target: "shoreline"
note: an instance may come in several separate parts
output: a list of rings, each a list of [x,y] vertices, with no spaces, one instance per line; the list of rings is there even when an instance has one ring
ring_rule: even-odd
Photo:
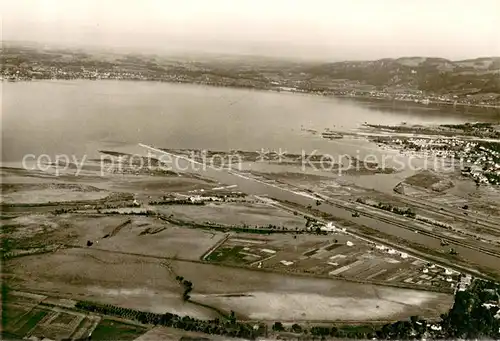
[[[339,99],[351,99],[357,101],[362,101],[375,103],[380,102],[404,104],[412,105],[417,108],[428,108],[429,110],[438,109],[439,107],[456,108],[454,107],[481,109],[498,111],[497,115],[500,117],[500,105],[459,103],[459,102],[454,103],[443,101],[435,101],[431,100],[427,103],[416,102],[415,100],[406,100],[395,98],[387,98],[371,96],[353,95],[345,95],[330,93],[325,93],[325,91],[310,91],[298,89],[285,90],[280,88],[269,88],[254,86],[245,86],[229,85],[186,81],[159,79],[138,79],[110,78],[104,79],[100,78],[96,79],[81,77],[83,78],[76,78],[66,79],[62,78],[52,79],[29,79],[14,80],[1,78],[1,82],[14,83],[22,82],[45,81],[77,81],[81,80],[94,81],[119,81],[142,82],[168,83],[171,84],[189,84],[196,85],[219,88],[223,88],[242,89],[269,92],[299,94]]]

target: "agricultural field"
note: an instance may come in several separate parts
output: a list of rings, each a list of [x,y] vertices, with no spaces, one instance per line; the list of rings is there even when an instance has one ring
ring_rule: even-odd
[[[231,337],[215,335],[206,334],[198,332],[191,332],[168,327],[159,326],[151,329],[136,339],[136,341],[157,341],[161,340],[170,341],[237,341],[239,340],[243,341],[243,339],[231,338]]]
[[[20,339],[24,337],[44,337],[55,340],[66,338],[71,338],[76,339],[90,335],[99,323],[101,318],[95,315],[90,315],[73,310],[67,309],[67,307],[58,306],[53,298],[46,296],[17,291],[9,291],[4,289],[4,293],[2,297],[3,308],[2,313],[2,320],[4,336],[9,338]],[[142,331],[143,329],[135,328]]]
[[[2,230],[5,234],[4,245],[5,251],[14,256],[20,249],[25,253],[27,248],[39,248],[45,250],[52,246],[68,245],[82,247],[87,247],[87,242],[91,242],[93,248],[165,257],[177,257],[191,259],[199,259],[204,252],[225,236],[221,232],[196,229],[188,229],[179,227],[152,217],[141,216],[107,215],[72,213],[59,215],[45,214],[33,214],[2,221]]]
[[[210,248],[224,238],[224,234],[220,232],[198,229],[194,229],[184,228],[163,222],[159,223],[151,218],[133,219],[133,224],[122,230],[114,236],[100,240],[97,246],[100,249],[140,254],[149,256],[170,257],[193,260],[197,260]]]
[[[227,239],[217,248],[204,257],[205,260],[218,263],[239,264],[252,264],[268,257],[271,257],[277,252],[272,249],[259,248],[260,245],[266,244],[266,239],[258,238],[240,238],[236,235]]]
[[[233,235],[211,252],[205,256],[205,260],[220,264],[236,264],[286,273],[311,274],[324,277],[341,278],[363,281],[433,289],[451,289],[457,284],[459,273],[455,271],[438,266],[386,247],[354,238],[339,231],[335,233],[330,233],[328,237],[304,235],[269,236],[258,238],[241,234]]]
[[[117,340],[124,341],[129,341],[134,340],[142,335],[146,332],[146,328],[135,325],[128,324],[108,319],[103,319],[96,327],[92,333],[92,340],[113,341]]]
[[[102,199],[113,193],[133,193],[138,196],[160,196],[170,193],[188,193],[192,191],[209,190],[221,186],[218,182],[189,173],[162,172],[158,174],[154,171],[150,171],[146,169],[141,169],[137,172],[128,172],[123,169],[115,169],[100,164],[99,160],[90,160],[78,170],[70,166],[58,167],[54,165],[48,167],[47,171],[27,170],[18,165],[19,168],[1,167],[0,172],[3,183],[1,202],[12,204],[39,204],[53,202],[60,202],[69,203],[77,201],[90,201]]]
[[[175,218],[187,221],[193,221],[197,223],[205,223],[209,222],[227,225],[236,225],[241,226],[246,225],[251,227],[256,226],[267,226],[270,224],[282,227],[283,226],[289,229],[302,228],[305,222],[301,216],[296,216],[289,212],[276,208],[265,203],[253,202],[255,203],[245,202],[240,202],[236,203],[211,203],[201,206],[194,206],[182,205],[157,207],[158,211],[166,215],[172,214]]]
[[[108,191],[101,190],[95,187],[82,185],[70,184],[2,184],[2,193],[0,197],[0,202],[8,204],[36,204],[45,203],[64,202],[103,199],[109,195]]]
[[[169,312],[180,315],[187,315],[203,319],[209,319],[215,316],[211,310],[185,302],[182,298],[182,289],[176,280],[168,261],[152,257],[129,255],[100,250],[74,248],[41,255],[29,256],[11,259],[5,262],[3,268],[3,279],[6,285],[21,290],[59,296],[66,299],[91,300],[108,304],[145,311],[160,313]]]
[[[341,177],[335,177],[334,175],[316,171],[312,173],[304,172],[264,172],[252,171],[251,173],[253,177],[269,182],[274,182],[279,183],[279,185],[286,188],[295,189],[299,188],[309,193],[317,193],[328,196],[346,196],[357,195],[370,192],[371,191],[348,182]]]
[[[133,192],[139,194],[151,196],[160,196],[165,194],[174,192],[179,193],[187,193],[196,190],[209,190],[218,186],[218,183],[207,180],[185,176],[165,177],[158,178],[154,177],[139,176],[127,180],[129,181],[118,181],[118,178],[110,185],[109,189],[115,191],[120,191]]]
[[[191,297],[193,301],[209,305],[225,311],[234,310],[238,318],[253,320],[308,321],[380,321],[404,318],[414,315],[435,317],[448,310],[453,300],[453,295],[427,291],[385,287],[371,284],[355,283],[332,279],[325,279],[260,271],[256,269],[232,268],[206,264],[175,261],[171,265],[175,272],[195,283]]]

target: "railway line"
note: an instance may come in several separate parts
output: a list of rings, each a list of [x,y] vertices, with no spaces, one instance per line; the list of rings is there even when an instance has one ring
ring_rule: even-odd
[[[414,257],[422,260],[431,261],[442,266],[464,273],[486,280],[496,280],[491,276],[483,273],[475,269],[458,264],[445,259],[436,257],[416,250],[412,248],[396,244],[390,241],[368,235],[364,233],[356,231],[352,229],[348,229],[345,233],[364,241],[374,243],[381,244],[395,249],[401,251],[403,251]],[[326,220],[305,212],[305,206],[301,209],[296,206],[290,207],[282,203],[275,203],[275,205],[291,212],[296,210],[323,223],[327,223]],[[292,205],[297,205],[293,203],[289,203]]]
[[[427,204],[419,200],[398,194],[394,195],[394,196],[401,200],[401,201],[416,207],[431,211],[431,212],[469,223],[480,225],[484,228],[490,229],[500,235],[500,220],[492,218],[486,218],[480,217],[476,212],[474,217],[464,215],[463,212],[467,213],[466,211],[455,209],[434,203],[432,204]]]
[[[367,210],[361,210],[337,203],[327,199],[326,203],[335,206],[335,207],[342,208],[351,212],[357,212],[367,217],[393,225],[402,228],[412,231],[418,231],[418,233],[440,240],[445,241],[451,244],[467,248],[474,250],[479,250],[484,253],[492,256],[500,258],[500,252],[499,252],[482,247],[459,241],[453,238],[443,235],[428,231],[424,229],[414,226],[411,228],[407,225],[399,222],[393,219],[387,218],[383,216],[368,212]]]

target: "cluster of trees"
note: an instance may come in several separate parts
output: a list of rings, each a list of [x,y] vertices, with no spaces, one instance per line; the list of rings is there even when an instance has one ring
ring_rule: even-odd
[[[205,205],[205,201],[193,201],[189,199],[170,199],[172,200],[155,201],[151,201],[147,204],[152,205],[201,205],[199,206]]]
[[[184,301],[188,301],[190,298],[190,293],[193,289],[193,285],[191,281],[186,280],[181,276],[176,276],[176,280],[184,287],[184,291],[182,295],[182,297]]]
[[[122,203],[118,204],[112,204],[98,205],[94,205],[90,206],[91,209],[96,209],[98,214],[99,213],[103,213],[100,211],[103,209],[108,209],[127,208],[136,207],[138,206],[133,203]],[[81,210],[85,210],[89,209],[89,206],[90,205],[84,205],[80,206],[73,206],[70,208],[58,208],[51,212],[55,215],[58,215],[70,213],[75,212]],[[121,213],[117,211],[112,211],[114,212],[105,212],[108,213]]]
[[[327,231],[325,231],[321,230],[321,227],[316,227],[314,231],[315,231],[316,234],[321,235],[326,235],[328,234]]]
[[[476,147],[476,150],[481,150],[481,147],[485,149],[499,153],[500,153],[500,142],[486,141],[482,141],[478,143]]]
[[[405,209],[393,206],[390,204],[379,203],[374,207],[387,211],[388,211],[393,213],[411,218],[415,218],[416,217],[416,213],[410,208]]]
[[[499,310],[500,284],[489,281],[475,280],[467,290],[457,292],[454,304],[451,310],[446,314],[442,315],[442,320],[441,324],[444,338],[478,339],[479,338],[500,339],[500,320],[494,316],[500,315]]]
[[[280,322],[275,322],[272,327],[272,330],[276,332],[282,332],[289,331],[298,334],[311,335],[313,339],[317,337],[319,338],[334,337],[341,338],[364,339],[372,339],[377,335],[376,333],[375,326],[368,325],[356,326],[345,326],[339,328],[335,326],[330,327],[328,326],[313,326],[310,328],[304,327],[296,323],[294,324],[288,329]]]
[[[491,129],[493,125],[492,123],[484,122],[472,123],[466,122],[468,123],[460,124],[443,124],[439,126],[443,127],[447,128],[465,130],[480,129]]]
[[[248,195],[242,192],[229,192],[231,193],[219,194],[210,194],[210,198],[211,197],[219,199],[223,201],[226,201],[227,199],[234,198],[243,198],[247,196]],[[212,198],[207,199],[210,201],[212,201]]]
[[[237,232],[253,233],[260,234],[283,233],[287,233],[291,231],[284,226],[279,226],[271,224],[266,225],[262,226],[257,226],[259,225],[252,226],[245,224],[240,226],[236,225],[225,225],[214,223],[209,222],[205,222],[205,225],[192,224],[192,227],[208,227],[213,229],[230,230]]]
[[[416,214],[411,208],[407,208],[405,209],[394,206],[390,204],[385,204],[380,202],[376,204],[369,204],[362,198],[357,198],[356,201],[357,202],[362,204],[369,205],[373,207],[387,211],[400,215],[405,216],[411,218],[416,218]]]
[[[225,231],[229,231],[259,234],[284,233],[304,233],[304,231],[297,228],[293,230],[288,228],[285,226],[280,226],[272,224],[264,225],[255,225],[253,226],[245,224],[239,225],[226,225],[218,223],[207,221],[200,223],[193,222],[176,219],[173,219],[173,215],[167,216],[169,217],[157,213],[156,215],[161,219],[177,225],[182,226],[193,228],[207,228]]]
[[[127,212],[113,211],[101,212],[105,214],[111,214],[109,215],[115,214],[126,215],[130,215],[149,216],[155,216],[158,214],[154,211],[150,210],[146,210],[142,211],[133,211]],[[98,213],[101,213],[99,210]]]
[[[441,321],[433,323],[414,316],[408,321],[399,321],[395,323],[384,325],[381,329],[376,331],[376,337],[380,339],[420,339],[424,338],[435,339],[500,339],[500,320],[495,317],[499,312],[500,284],[476,279],[472,283],[467,290],[456,292],[454,304],[448,313],[441,315]]]
[[[493,172],[485,172],[484,175],[488,180],[489,183],[496,184],[500,184],[500,175],[497,174]]]
[[[157,325],[176,328],[188,331],[193,331],[216,335],[222,335],[250,339],[254,339],[258,336],[262,335],[262,329],[258,328],[254,328],[254,325],[247,323],[237,322],[233,315],[221,319],[217,318],[212,320],[201,320],[187,316],[182,317],[178,315],[169,313],[161,314],[148,312],[144,312],[128,308],[124,308],[106,304],[102,304],[85,301],[78,301],[75,306],[76,308],[91,312],[119,317],[139,322],[139,323]]]
[[[305,227],[307,228],[311,226],[312,226],[317,223],[317,220],[313,218],[306,216],[304,216],[305,220],[306,220]]]
[[[66,214],[71,212],[75,211],[75,209],[61,208],[59,209],[57,209],[53,211],[53,214],[56,215]]]
[[[375,326],[365,325],[360,326],[347,326],[339,328],[334,326],[330,328],[326,327],[319,326],[315,326],[310,328],[309,333],[313,336],[321,336],[319,337],[328,336],[340,338],[363,339],[373,339],[376,335],[375,330]]]
[[[439,221],[433,220],[433,219],[421,216],[420,215],[417,219],[417,220],[430,224],[443,228],[451,230],[453,230],[453,226]]]
[[[500,132],[494,128],[492,123],[482,122],[472,124],[469,123],[453,125],[454,124],[448,125],[441,125],[441,127],[460,130],[468,135],[491,138],[500,138]]]
[[[487,155],[490,161],[490,165],[484,164],[483,169],[483,174],[487,179],[489,183],[494,184],[500,184],[500,175],[497,174],[496,169],[491,165],[500,163],[500,142],[486,141],[481,141],[475,147],[476,151],[482,155],[485,151],[485,150],[489,151]],[[476,181],[477,185],[479,185],[479,181],[477,178]],[[500,138],[500,132],[497,132],[499,136]]]

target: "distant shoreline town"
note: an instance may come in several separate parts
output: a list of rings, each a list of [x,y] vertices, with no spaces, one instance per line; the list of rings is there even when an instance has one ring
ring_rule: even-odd
[[[161,58],[156,56],[126,55],[96,56],[88,53],[65,50],[43,50],[23,47],[4,47],[1,54],[2,64],[0,75],[1,81],[62,80],[82,79],[95,80],[124,80],[198,84],[210,86],[242,88],[272,91],[301,93],[349,98],[403,102],[421,105],[439,105],[480,107],[495,110],[500,108],[500,58],[479,58],[471,61],[453,62],[436,58],[408,58],[390,59],[366,62],[345,62],[325,64],[295,63],[285,61],[247,60],[243,57],[228,61],[215,59],[200,61]]]
[[[367,92],[354,90],[349,92],[343,91],[310,90],[297,88],[281,87],[264,88],[251,86],[240,86],[232,84],[225,84],[214,82],[199,82],[186,80],[168,79],[158,79],[142,77],[139,75],[126,75],[123,77],[119,76],[115,77],[105,75],[96,77],[87,77],[83,76],[71,78],[58,77],[36,78],[24,78],[13,76],[4,77],[2,74],[0,81],[17,82],[43,80],[101,80],[140,81],[201,85],[215,87],[242,88],[248,89],[277,92],[281,92],[298,93],[328,97],[347,98],[360,100],[387,101],[416,104],[425,106],[430,105],[472,107],[490,109],[500,109],[500,104],[473,104],[466,101],[454,100],[441,96],[430,96],[410,94],[400,94],[396,96],[387,92],[379,91],[373,91]]]
[[[44,72],[34,72],[30,76],[23,74],[1,74],[0,80],[12,82],[43,80],[108,80],[141,81],[193,84],[217,87],[244,88],[258,90],[280,92],[300,93],[320,96],[345,98],[403,102],[422,105],[466,106],[484,108],[500,109],[500,104],[472,103],[466,99],[461,99],[456,96],[444,95],[425,95],[422,91],[412,92],[393,93],[382,91],[378,91],[350,90],[351,91],[340,90],[308,89],[293,87],[285,87],[278,84],[272,84],[268,87],[255,86],[251,84],[243,85],[220,82],[208,80],[204,81],[199,81],[181,76],[159,77],[149,77],[140,73],[118,72],[106,72],[102,73],[83,69],[81,72],[74,72],[70,73],[57,69]]]

